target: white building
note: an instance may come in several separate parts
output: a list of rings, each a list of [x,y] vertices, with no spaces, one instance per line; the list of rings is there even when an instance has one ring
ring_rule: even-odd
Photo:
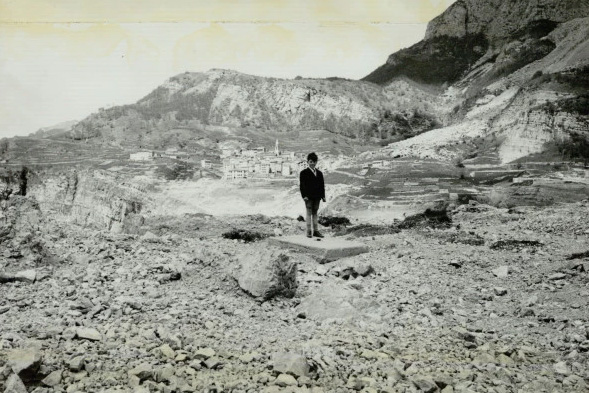
[[[130,156],[130,160],[135,161],[145,161],[152,160],[154,156],[152,151],[145,151],[143,152],[131,153]]]
[[[207,168],[212,168],[212,162],[208,160],[204,159],[202,160],[201,161],[201,167],[206,169]]]

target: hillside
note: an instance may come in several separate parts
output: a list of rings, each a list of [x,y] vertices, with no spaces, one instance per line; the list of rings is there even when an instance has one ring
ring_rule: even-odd
[[[410,156],[451,160],[460,160],[480,156],[491,157],[496,163],[505,163],[533,156],[540,161],[544,152],[557,151],[561,159],[589,161],[589,152],[583,148],[589,141],[589,119],[587,109],[589,87],[589,3],[580,1],[545,1],[532,3],[520,1],[499,1],[485,2],[473,0],[457,2],[441,15],[429,23],[425,39],[414,46],[391,55],[385,64],[363,79],[387,86],[405,78],[442,88],[445,114],[440,116],[446,126],[425,134],[390,145],[381,152],[393,156]]]
[[[110,108],[91,115],[77,124],[69,134],[72,139],[100,138],[138,147],[162,147],[187,144],[199,138],[211,136],[210,130],[221,130],[214,139],[221,140],[229,138],[233,135],[260,131],[282,133],[287,140],[292,132],[317,129],[326,131],[365,143],[372,138],[402,138],[415,135],[435,127],[439,124],[432,105],[424,106],[427,101],[434,102],[432,94],[423,91],[418,94],[432,97],[418,103],[404,96],[409,91],[420,90],[410,85],[396,91],[369,83],[343,80],[296,79],[292,80],[259,77],[226,70],[211,70],[204,73],[186,73],[174,76],[135,104]]]

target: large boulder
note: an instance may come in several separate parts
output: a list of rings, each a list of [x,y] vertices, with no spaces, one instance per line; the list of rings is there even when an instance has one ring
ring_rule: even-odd
[[[234,273],[234,277],[241,288],[252,296],[266,300],[276,296],[293,297],[295,294],[297,286],[296,274],[297,270],[297,263],[291,260],[289,255],[278,249],[267,247],[256,247],[250,249],[241,255],[239,260],[240,264],[238,268]]]

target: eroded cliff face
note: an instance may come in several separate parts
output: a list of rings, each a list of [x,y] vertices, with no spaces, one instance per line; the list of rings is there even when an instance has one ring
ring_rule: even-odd
[[[128,181],[119,176],[102,171],[94,170],[76,171],[72,170],[64,173],[34,175],[31,180],[27,196],[36,201],[41,211],[45,214],[59,217],[66,220],[70,220],[76,224],[119,232],[123,231],[123,224],[128,216],[141,213],[150,199],[147,192],[147,186],[134,182]]]
[[[510,1],[500,0],[459,0],[452,5],[442,14],[429,22],[425,36],[426,40],[441,36],[460,37],[483,33],[490,41],[494,42],[499,39],[511,38],[515,33],[521,33],[528,27],[536,23],[536,27],[548,28],[551,22],[556,24],[579,18],[589,16],[589,6],[585,0],[514,0]]]

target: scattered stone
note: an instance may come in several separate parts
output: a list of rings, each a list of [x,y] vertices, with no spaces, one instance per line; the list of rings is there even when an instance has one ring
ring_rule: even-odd
[[[326,281],[301,301],[300,305],[296,309],[297,315],[316,320],[339,319],[349,320],[358,318],[359,310],[353,305],[358,301],[359,297],[358,292],[342,285]]]
[[[164,344],[158,348],[161,354],[165,357],[169,359],[174,359],[176,355],[175,351],[167,344]]]
[[[63,370],[55,370],[48,375],[41,381],[44,385],[49,387],[53,387],[61,383]]]
[[[15,373],[22,376],[23,374],[34,375],[40,368],[42,356],[39,349],[32,347],[31,348],[17,349],[8,352],[7,359],[7,364],[13,371]]]
[[[447,264],[456,268],[461,268],[463,266],[464,262],[460,260],[456,259],[453,259]]]
[[[239,360],[244,363],[250,363],[256,359],[259,355],[259,354],[254,352],[252,353],[244,354],[239,357]]]
[[[507,294],[507,289],[502,287],[494,287],[494,289],[493,290],[496,296],[503,296]]]
[[[5,386],[5,388],[4,393],[28,393],[26,387],[23,382],[19,377],[17,374],[11,374],[7,380]]]
[[[432,378],[428,376],[419,376],[417,377],[412,379],[413,384],[421,391],[425,393],[432,393],[438,390],[438,386]]]
[[[37,273],[35,270],[31,269],[32,270],[26,270],[17,272],[14,276],[15,281],[21,281],[25,282],[34,283],[37,277]]]
[[[215,356],[216,352],[213,349],[209,348],[201,348],[194,353],[194,358],[196,359],[205,360],[211,357]]]
[[[128,371],[128,374],[131,375],[138,377],[140,381],[143,380],[151,378],[153,375],[153,370],[150,364],[143,363]]]
[[[567,276],[566,274],[562,273],[556,273],[554,274],[549,276],[548,279],[548,280],[553,281],[561,280],[566,278]]]
[[[215,369],[217,368],[223,364],[222,360],[218,357],[214,356],[214,357],[209,358],[205,361],[204,362],[205,366],[209,369]]]
[[[102,340],[102,336],[99,331],[93,328],[79,327],[76,330],[76,336],[81,339],[86,339],[92,341],[98,341]]]
[[[84,356],[76,356],[69,360],[67,364],[70,371],[77,372],[81,371],[84,366],[85,362]]]
[[[557,363],[553,367],[556,373],[566,376],[570,375],[571,373],[566,363],[567,362],[562,361]]]
[[[504,265],[492,270],[492,272],[496,277],[500,278],[504,278],[508,276],[509,272],[509,267]]]
[[[297,386],[298,384],[297,380],[291,375],[287,374],[280,374],[278,376],[274,382],[275,385],[282,387],[293,386]]]
[[[532,295],[523,302],[524,306],[530,307],[538,303],[538,296],[536,295]]]
[[[274,371],[284,374],[290,374],[298,377],[303,376],[310,377],[310,368],[307,361],[306,357],[302,355],[295,353],[281,352],[279,353],[275,353],[271,356]]]

